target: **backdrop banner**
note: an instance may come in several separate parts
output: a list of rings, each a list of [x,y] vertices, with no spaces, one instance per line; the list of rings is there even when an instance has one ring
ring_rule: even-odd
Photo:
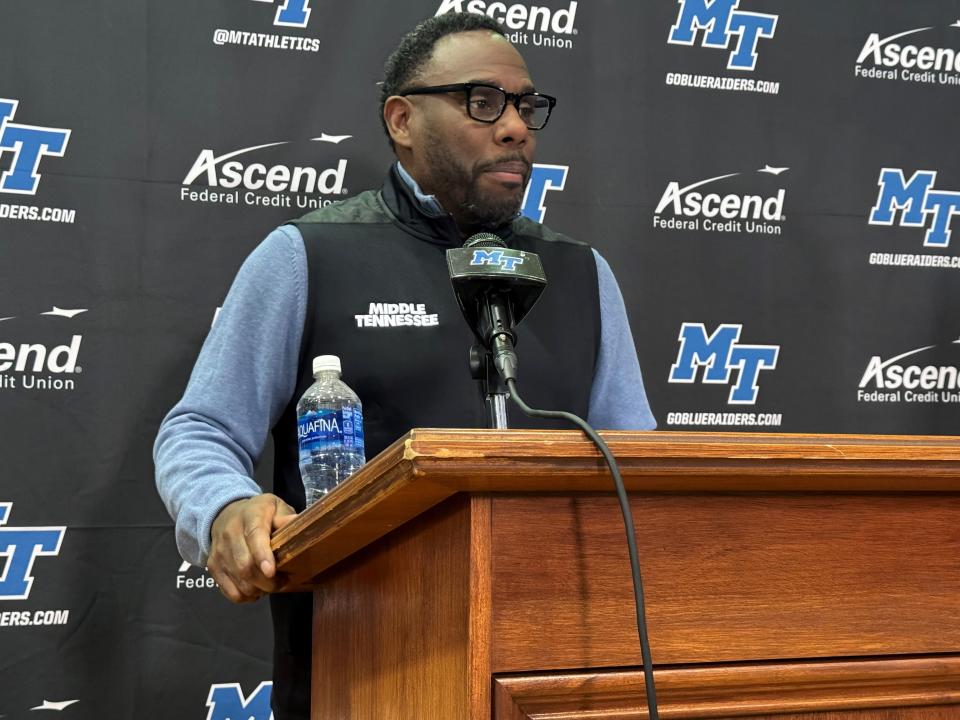
[[[266,604],[230,606],[204,569],[183,564],[153,482],[152,445],[160,420],[181,395],[198,351],[241,261],[276,225],[380,184],[393,157],[376,114],[383,64],[404,31],[435,14],[463,10],[497,17],[526,59],[538,88],[559,98],[551,123],[542,132],[522,213],[595,246],[613,267],[627,305],[647,392],[660,429],[895,434],[960,434],[960,255],[960,158],[954,145],[960,96],[960,0],[785,2],[778,0],[410,0],[404,2],[311,0],[3,0],[0,20],[0,458],[0,717],[109,718],[269,719],[271,629]]]

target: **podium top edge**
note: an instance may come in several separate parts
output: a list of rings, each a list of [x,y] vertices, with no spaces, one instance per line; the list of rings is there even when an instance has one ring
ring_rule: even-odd
[[[891,459],[895,457],[908,460],[960,460],[960,437],[954,436],[716,432],[599,430],[600,434],[610,446],[628,457],[757,458],[759,454],[782,458],[791,456],[809,459]],[[538,445],[546,452],[554,451],[558,444],[570,445],[570,450],[592,448],[592,442],[578,430],[538,430],[520,429],[502,430],[435,428],[416,428],[401,437],[394,445],[406,445],[408,457],[430,455],[442,449],[446,454],[461,453],[466,457],[479,451],[496,453],[498,447],[507,454],[522,448],[527,452],[535,451]]]

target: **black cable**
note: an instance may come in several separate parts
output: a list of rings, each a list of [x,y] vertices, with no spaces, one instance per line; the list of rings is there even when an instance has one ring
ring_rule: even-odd
[[[511,397],[526,415],[536,417],[565,419],[578,427],[595,443],[609,466],[615,485],[624,521],[634,589],[637,625],[639,634],[648,710],[650,720],[659,720],[657,705],[652,663],[646,624],[644,598],[633,519],[624,485],[616,462],[606,443],[589,424],[574,414],[562,411],[537,410],[529,407],[520,397],[516,388],[516,381],[509,377],[506,381]]]

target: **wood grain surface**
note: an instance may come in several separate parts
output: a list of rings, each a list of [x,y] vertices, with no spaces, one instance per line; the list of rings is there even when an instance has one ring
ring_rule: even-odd
[[[610,476],[595,447],[578,431],[413,430],[367,464],[361,471],[274,535],[272,542],[280,570],[288,577],[287,589],[303,589],[315,575],[457,492],[610,492]],[[612,432],[602,433],[620,462],[625,483],[630,491],[671,493],[686,492],[946,492],[960,491],[960,439],[936,437],[852,436],[714,433]]]
[[[889,660],[870,660],[768,664],[753,666],[738,665],[665,669],[655,672],[659,714],[666,719],[701,719],[766,718],[809,720],[915,720],[956,720],[960,715],[960,655]],[[596,720],[637,720],[648,717],[645,704],[643,674],[638,671],[495,677],[495,720],[570,720],[577,718]]]
[[[921,654],[960,651],[960,496],[944,494],[693,494],[632,496],[646,597],[648,625],[654,663],[668,664],[895,654]],[[640,658],[623,526],[616,500],[606,496],[504,496],[493,498],[493,595],[494,673],[523,670],[638,665]]]
[[[471,618],[470,584],[471,528],[470,501],[463,495],[435,509],[327,573],[318,584],[314,596],[314,653],[312,673],[312,714],[317,720],[342,719],[433,718],[463,719],[489,716],[490,698],[489,667],[470,658],[471,630],[484,625],[484,619]],[[480,677],[485,688],[475,686]],[[482,710],[476,711],[475,703],[482,703]]]

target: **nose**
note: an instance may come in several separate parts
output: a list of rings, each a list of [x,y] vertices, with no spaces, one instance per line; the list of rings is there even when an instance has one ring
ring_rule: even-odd
[[[517,108],[514,103],[508,102],[501,116],[495,124],[495,135],[497,143],[512,146],[522,146],[532,139],[531,132],[522,119]]]

